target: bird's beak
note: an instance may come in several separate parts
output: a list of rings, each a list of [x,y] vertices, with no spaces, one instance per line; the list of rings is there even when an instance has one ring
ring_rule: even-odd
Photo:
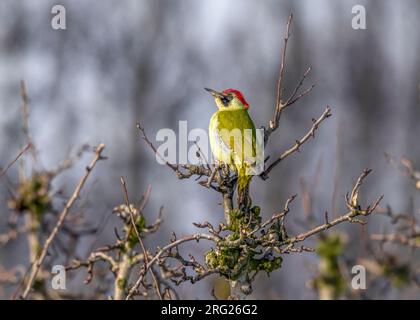
[[[216,91],[212,89],[207,88],[203,88],[207,91],[216,98],[216,97],[223,98],[224,96],[224,94]]]

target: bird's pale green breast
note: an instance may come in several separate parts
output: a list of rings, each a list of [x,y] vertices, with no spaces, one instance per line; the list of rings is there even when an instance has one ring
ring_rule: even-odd
[[[250,150],[253,156],[255,156],[255,149],[256,133],[254,124],[247,111],[248,110],[220,110],[215,112],[210,121],[209,130],[210,140],[210,144],[213,154],[218,161],[233,163],[231,158],[235,155],[227,156],[230,160],[226,161],[227,154],[233,150],[237,150],[238,145],[235,146],[235,140],[227,135],[220,133],[224,130],[231,132],[238,128],[242,135],[242,145],[240,150]],[[248,129],[248,134],[252,134],[252,137],[247,136],[246,129]],[[243,160],[246,155],[241,155],[241,163]]]

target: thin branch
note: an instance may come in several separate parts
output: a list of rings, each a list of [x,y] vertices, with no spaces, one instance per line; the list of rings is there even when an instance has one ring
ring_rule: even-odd
[[[315,133],[318,128],[323,121],[332,115],[330,107],[327,107],[321,116],[317,120],[313,119],[313,124],[311,128],[300,140],[296,140],[296,142],[294,146],[287,150],[276,160],[270,164],[264,172],[259,175],[264,180],[268,178],[268,175],[273,168],[286,158],[295,152],[300,151],[299,147],[310,139],[315,137]]]
[[[312,85],[304,91],[298,95],[297,94],[299,90],[302,86],[304,82],[304,81],[310,72],[312,67],[308,67],[301,79],[290,96],[283,105],[282,107],[283,109],[293,104],[301,98],[306,95],[313,89],[315,85]]]
[[[405,245],[414,248],[420,248],[420,233],[409,237],[404,235],[396,234],[375,234],[371,235],[371,239],[375,241],[379,241],[391,243],[395,243]]]
[[[420,185],[420,171],[416,170],[413,166],[412,161],[404,157],[403,157],[399,160],[399,164],[398,162],[395,158],[387,153],[385,153],[385,157],[387,161],[399,171],[406,176],[413,180]],[[419,189],[420,187],[419,187],[415,186]]]
[[[84,175],[79,182],[74,191],[72,195],[69,199],[60,215],[58,220],[54,228],[51,233],[46,240],[41,252],[38,258],[34,261],[32,265],[28,282],[24,291],[22,295],[22,299],[26,299],[30,291],[42,264],[47,254],[49,248],[54,239],[57,235],[66,218],[67,215],[75,202],[78,198],[80,193],[90,174],[98,161],[103,159],[102,154],[105,147],[105,144],[100,144],[96,149],[94,158],[88,167],[86,167],[86,171]]]
[[[21,79],[20,86],[20,91],[22,100],[23,120],[23,130],[24,134],[26,137],[27,142],[31,149],[33,158],[36,162],[36,151],[35,146],[32,142],[32,138],[30,133],[29,122],[29,99],[25,82]]]
[[[313,83],[312,85],[298,95],[293,99],[286,103],[284,107],[285,108],[295,103],[300,99],[310,93],[315,86]]]
[[[279,213],[275,214],[269,219],[265,221],[265,222],[258,226],[252,231],[247,235],[250,236],[269,225],[270,225],[276,220],[282,219],[290,210],[289,206],[294,200],[297,196],[298,195],[294,195],[289,198],[286,201],[284,209]]]
[[[90,283],[93,277],[93,266],[96,262],[100,261],[104,261],[108,262],[110,266],[112,271],[116,269],[118,264],[117,263],[112,257],[108,255],[104,252],[99,251],[95,251],[90,254],[88,259],[86,260],[88,261],[73,260],[71,265],[67,267],[66,266],[66,270],[74,270],[78,269],[82,267],[86,267],[87,269],[88,274],[84,281],[85,285],[86,284]]]
[[[135,222],[134,218],[134,214],[131,208],[129,200],[128,192],[125,181],[123,177],[120,177],[125,197],[126,204],[129,210],[132,227],[134,230],[140,244],[141,248],[143,252],[144,258],[146,265],[148,264],[148,254],[143,241],[140,235]],[[152,271],[152,275],[154,283],[155,283],[156,291],[160,299],[161,301],[162,299],[162,295],[160,289],[160,287],[155,274],[153,270]],[[140,204],[140,209],[143,210],[146,203],[147,202],[148,194],[150,194],[150,188],[148,188],[148,191],[144,197],[141,206]],[[142,213],[139,209],[139,214],[143,214]]]
[[[74,155],[70,154],[67,158],[60,162],[56,168],[52,170],[48,170],[48,174],[53,177],[68,169],[69,169],[74,165],[75,161],[82,157],[83,154],[90,149],[90,146],[86,144],[83,144],[77,151]]]
[[[220,168],[220,164],[217,164],[211,174],[206,183],[205,181],[204,184],[207,188],[210,188],[211,186],[212,181],[214,180],[216,175],[218,172]]]
[[[218,243],[218,237],[211,235],[202,233],[198,233],[192,235],[181,238],[172,242],[159,250],[155,256],[149,261],[145,267],[145,270],[141,274],[134,285],[130,290],[125,300],[131,299],[138,289],[144,278],[144,277],[149,269],[159,258],[162,254],[183,243],[196,240],[197,242],[201,239],[209,240]]]
[[[165,160],[163,156],[158,152],[156,148],[147,136],[143,127],[140,123],[137,123],[137,127],[141,135],[141,137],[146,143],[152,149],[156,156],[172,170],[174,171],[179,179],[187,179],[194,175],[210,177],[212,173],[211,169],[207,168],[203,165],[199,166],[199,165],[186,164],[182,165],[176,165],[172,164]],[[181,171],[180,168],[186,170],[185,172]]]
[[[350,200],[355,198],[350,198],[346,197],[346,204],[350,211],[347,213],[329,222],[327,221],[323,224],[316,227],[308,231],[302,233],[292,238],[286,240],[284,244],[292,244],[303,241],[309,237],[313,235],[331,228],[341,223],[346,221],[356,223],[364,224],[366,222],[355,218],[358,216],[367,216],[374,212],[380,202],[384,198],[381,195],[373,204],[366,207],[366,209],[361,209],[356,196],[356,203]],[[352,195],[356,195],[363,182],[364,178],[372,171],[370,170],[365,170],[359,177],[352,191]]]
[[[4,269],[0,264],[0,284],[15,284],[19,283],[20,279],[24,275],[25,271],[23,266],[19,265],[15,266],[13,269],[9,270]]]
[[[17,238],[18,236],[19,235],[27,233],[29,230],[28,226],[27,225],[23,225],[25,226],[16,229],[14,228],[10,229],[7,233],[3,234],[0,235],[0,245],[4,245],[8,243],[8,242]]]
[[[14,159],[2,170],[1,169],[0,175],[0,179],[8,170],[27,150],[31,148],[31,143],[29,142],[26,146],[22,148]]]
[[[294,15],[290,14],[286,25],[286,29],[284,39],[284,44],[281,56],[280,68],[278,81],[277,86],[276,107],[275,109],[274,122],[270,122],[270,128],[273,132],[278,125],[283,108],[282,105],[283,84],[284,78],[285,62],[286,56],[287,46],[290,34],[290,26]]]
[[[176,172],[178,170],[178,166],[170,163],[165,160],[162,155],[158,152],[156,148],[146,135],[144,127],[139,123],[137,123],[137,127],[140,133],[141,133],[141,137],[149,146],[154,152],[161,160],[163,162],[174,171]]]
[[[311,67],[308,67],[301,78],[289,97],[284,101],[283,101],[285,70],[285,65],[287,46],[290,35],[290,28],[293,16],[294,15],[290,14],[286,25],[286,29],[284,37],[284,43],[281,54],[280,69],[277,84],[276,100],[275,111],[273,117],[269,122],[268,129],[265,130],[264,141],[265,146],[268,141],[271,134],[278,128],[281,116],[284,109],[291,105],[295,103],[300,99],[310,93],[314,87],[314,85],[312,85],[302,92],[298,93],[311,70]]]

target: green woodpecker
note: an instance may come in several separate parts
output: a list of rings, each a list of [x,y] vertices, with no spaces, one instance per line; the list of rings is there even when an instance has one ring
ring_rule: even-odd
[[[256,153],[256,132],[254,124],[248,113],[249,105],[240,91],[233,89],[229,89],[219,92],[211,89],[205,88],[215,99],[218,110],[213,115],[210,120],[209,129],[210,147],[215,158],[218,163],[227,165],[238,173],[238,178],[237,184],[238,192],[238,204],[242,204],[247,200],[248,186],[252,177],[249,170],[255,163]]]

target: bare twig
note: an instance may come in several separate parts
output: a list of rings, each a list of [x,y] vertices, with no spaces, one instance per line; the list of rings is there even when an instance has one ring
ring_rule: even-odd
[[[130,205],[127,187],[125,181],[122,176],[121,178],[121,182],[124,192],[126,204],[129,209],[131,222],[132,226],[140,244],[141,248],[143,252],[144,258],[146,265],[148,264],[148,254],[146,248],[137,228],[135,221],[133,212]],[[152,269],[152,274],[153,280],[155,284],[157,296],[162,300],[162,294],[160,288],[160,286],[158,282],[155,274],[153,270]],[[150,194],[150,190],[145,196],[143,199],[142,203],[140,206],[139,214],[142,214],[141,211],[144,207],[146,203],[148,198],[147,194]]]
[[[137,122],[137,127],[141,135],[141,137],[146,143],[152,149],[156,156],[172,170],[174,171],[179,179],[187,179],[194,175],[210,177],[212,173],[211,169],[203,165],[196,165],[188,164],[178,165],[172,164],[165,160],[161,154],[157,150],[146,134],[145,130],[141,124]],[[181,171],[182,168],[186,171]]]
[[[297,196],[298,195],[294,195],[289,198],[286,201],[284,209],[279,213],[275,214],[269,219],[265,221],[265,222],[258,226],[252,231],[247,235],[250,236],[269,225],[270,225],[276,220],[282,219],[290,210],[289,205],[294,201]]]
[[[77,159],[81,158],[81,157],[84,153],[90,149],[89,145],[85,144],[84,143],[77,151],[74,155],[70,155],[65,159],[59,163],[57,167],[52,170],[48,170],[48,174],[52,176],[56,176],[60,173],[72,167]]]
[[[105,144],[100,144],[96,149],[94,158],[88,167],[86,167],[86,171],[84,175],[79,182],[74,191],[72,195],[69,199],[60,215],[58,220],[54,228],[51,233],[46,240],[44,245],[39,256],[33,263],[30,271],[30,275],[25,289],[22,295],[22,299],[26,299],[32,287],[34,281],[47,254],[49,248],[54,239],[57,235],[67,216],[71,208],[77,199],[84,185],[95,166],[98,161],[103,159],[102,154],[105,147]]]
[[[20,89],[22,101],[23,119],[23,131],[27,141],[28,146],[29,145],[32,152],[32,157],[36,162],[36,150],[35,146],[32,141],[32,138],[30,133],[29,124],[29,99],[25,82],[21,79],[20,85]]]
[[[31,143],[28,143],[26,146],[21,149],[17,155],[5,168],[1,170],[0,174],[0,178],[4,175],[13,164],[29,149],[31,148]]]
[[[15,239],[21,234],[27,233],[29,230],[27,225],[25,225],[19,228],[13,228],[11,229],[6,233],[0,235],[0,245],[4,245],[8,243],[10,241]]]
[[[86,284],[90,283],[93,277],[93,265],[98,261],[104,261],[108,262],[113,272],[117,268],[117,263],[112,257],[101,251],[95,251],[90,254],[88,259],[86,260],[88,261],[73,260],[71,265],[67,267],[66,266],[66,270],[73,270],[78,269],[82,267],[86,267],[88,270],[88,275],[85,280],[84,283]]]
[[[385,157],[387,161],[399,171],[410,178],[411,179],[416,183],[416,188],[420,189],[420,171],[416,170],[413,166],[412,162],[408,159],[404,157],[403,157],[398,161],[392,156],[387,153],[385,153]]]
[[[293,104],[299,100],[301,98],[310,93],[315,86],[316,85],[312,85],[305,90],[299,94],[298,95],[299,90],[302,86],[304,81],[310,72],[312,67],[308,67],[301,79],[290,96],[286,101],[283,106],[283,109]]]
[[[380,202],[384,198],[381,195],[373,204],[366,207],[367,208],[362,210],[358,202],[358,198],[356,195],[363,182],[364,178],[372,171],[366,169],[359,177],[352,191],[352,197],[350,198],[346,197],[346,204],[350,211],[347,213],[331,221],[328,221],[327,215],[326,218],[327,221],[323,224],[316,227],[308,231],[302,233],[294,237],[287,239],[285,243],[292,244],[303,241],[309,237],[313,235],[331,228],[341,223],[346,221],[356,223],[364,224],[365,222],[356,218],[358,216],[367,216],[374,212]],[[350,199],[355,199],[355,202]]]
[[[264,172],[260,174],[260,177],[264,179],[264,180],[268,178],[268,175],[273,168],[286,158],[295,152],[299,151],[300,146],[309,140],[312,136],[314,139],[316,130],[317,130],[322,122],[326,119],[331,116],[331,111],[330,107],[327,107],[321,116],[317,120],[313,119],[313,124],[311,128],[300,140],[296,140],[295,145],[289,149],[284,152],[279,158],[271,163]]]
[[[159,250],[153,258],[146,264],[144,271],[140,275],[136,282],[130,290],[125,300],[131,299],[138,289],[144,278],[144,277],[151,266],[156,263],[159,258],[163,253],[168,251],[178,246],[183,243],[191,241],[198,241],[201,239],[209,240],[217,243],[218,239],[216,236],[202,233],[199,233],[181,238],[172,242]]]
[[[420,232],[419,234],[415,234],[410,237],[400,234],[375,234],[371,235],[371,239],[375,241],[379,241],[404,245],[414,248],[420,248]]]
[[[294,15],[290,14],[286,25],[286,29],[284,37],[284,43],[281,54],[279,77],[278,78],[277,85],[276,100],[275,111],[273,117],[269,122],[268,129],[265,130],[264,140],[265,146],[268,141],[271,134],[278,128],[281,116],[284,109],[293,104],[306,95],[310,93],[314,86],[312,85],[302,92],[300,94],[299,91],[311,70],[309,66],[301,78],[301,79],[294,89],[289,97],[284,101],[283,101],[285,70],[285,63],[287,47],[288,42],[290,35],[290,28],[293,16]]]
[[[284,77],[285,63],[288,40],[290,35],[290,28],[293,16],[294,15],[290,14],[286,25],[286,29],[284,39],[284,45],[282,50],[279,75],[277,86],[276,105],[274,117],[274,121],[270,122],[270,128],[273,132],[277,128],[283,108],[282,104],[283,86]]]
[[[210,188],[211,184],[214,179],[220,168],[220,164],[216,165],[210,176],[211,177],[209,177],[207,182],[204,182],[204,183],[207,188]]]
[[[3,268],[4,267],[0,265],[0,284],[5,284],[3,283],[11,284],[15,284],[19,283],[20,279],[24,275],[25,269],[24,267],[20,265],[16,266],[11,270],[7,270]]]

